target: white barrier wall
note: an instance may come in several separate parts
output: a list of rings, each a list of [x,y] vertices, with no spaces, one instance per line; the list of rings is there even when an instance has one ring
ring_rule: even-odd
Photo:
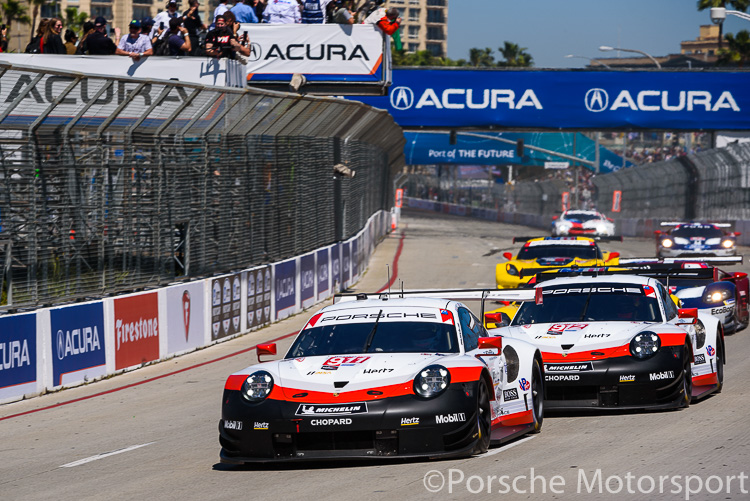
[[[377,243],[390,230],[390,213],[381,211],[371,217],[363,230],[350,239],[288,260],[252,268],[236,273],[172,285],[159,289],[88,302],[43,309],[28,313],[0,316],[0,403],[12,402],[49,391],[82,384],[178,355],[252,331],[308,308],[358,281]]]

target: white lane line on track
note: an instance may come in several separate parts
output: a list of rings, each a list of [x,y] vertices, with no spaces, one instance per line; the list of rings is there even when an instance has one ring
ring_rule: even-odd
[[[476,456],[476,458],[481,458],[491,456],[505,451],[506,450],[526,442],[536,437],[530,436],[521,439],[512,443],[490,450],[483,454]]]
[[[61,467],[73,467],[77,466],[101,459],[111,456],[127,452],[156,443],[157,442],[151,442],[144,444],[136,445],[114,451],[100,454],[86,458],[76,461],[60,466]]]

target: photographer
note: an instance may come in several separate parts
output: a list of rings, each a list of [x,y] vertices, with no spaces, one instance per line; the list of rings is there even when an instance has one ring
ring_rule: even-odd
[[[177,12],[177,0],[169,0],[166,7],[166,10],[159,13],[155,16],[154,21],[154,25],[148,37],[153,40],[153,39],[157,34],[157,27],[161,27],[162,30],[169,25],[169,20],[180,16]]]
[[[191,45],[191,50],[190,55],[199,55],[199,45],[200,33],[206,30],[206,25],[202,22],[199,11],[199,0],[189,0],[189,8],[183,14],[183,25],[187,30]]]
[[[211,57],[220,58],[226,57],[227,58],[235,59],[237,54],[244,56],[250,56],[250,46],[242,46],[234,34],[233,28],[227,25],[223,15],[216,18],[216,28],[207,34],[205,43],[206,55]]]
[[[182,22],[181,18],[174,18],[169,21],[169,29],[164,36],[169,50],[168,54],[171,56],[175,56],[188,55],[191,50],[191,42],[188,31],[185,27],[181,26]]]

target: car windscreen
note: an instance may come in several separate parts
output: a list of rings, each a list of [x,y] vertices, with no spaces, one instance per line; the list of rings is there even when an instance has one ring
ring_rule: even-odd
[[[295,358],[309,356],[367,353],[377,352],[388,353],[459,353],[459,349],[455,327],[451,324],[430,322],[381,321],[376,325],[374,321],[361,323],[339,323],[305,329],[300,333],[285,358]]]
[[[715,238],[720,238],[724,236],[724,232],[718,228],[712,227],[681,227],[673,230],[670,234],[674,237],[688,238],[692,237]]]
[[[574,322],[583,321],[634,321],[661,322],[662,318],[655,290],[649,286],[634,284],[615,284],[602,283],[590,286],[571,285],[543,288],[542,304],[538,304],[534,301],[523,302],[510,325],[520,325],[540,323]]]
[[[586,259],[601,259],[602,257],[598,247],[594,245],[540,245],[536,246],[524,246],[517,255],[517,259],[529,260],[533,259],[558,257]]]
[[[583,213],[569,213],[564,216],[564,220],[573,220],[583,222],[593,220],[601,220],[602,218],[599,214]]]

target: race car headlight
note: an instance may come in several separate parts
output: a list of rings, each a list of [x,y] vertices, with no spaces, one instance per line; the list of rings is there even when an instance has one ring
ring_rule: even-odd
[[[703,298],[705,302],[712,303],[721,303],[730,297],[731,294],[729,290],[725,289],[711,289],[706,291]]]
[[[691,242],[688,239],[679,237],[674,237],[674,244],[681,245],[687,245]]]
[[[722,247],[727,248],[727,249],[733,247],[735,243],[731,240],[724,240],[722,243]]]
[[[661,345],[660,337],[650,331],[643,331],[635,336],[630,343],[630,353],[636,358],[641,359],[645,359],[650,357],[657,353]]]
[[[719,238],[710,238],[706,240],[706,245],[718,245],[721,243],[721,239]]]
[[[514,276],[519,276],[519,273],[517,267],[512,264],[506,264],[506,271],[509,275]]]
[[[425,398],[432,398],[437,396],[444,392],[448,387],[450,383],[450,373],[445,367],[438,365],[431,365],[421,370],[414,379],[414,393]]]
[[[251,402],[259,402],[265,399],[272,391],[274,384],[274,380],[270,373],[263,371],[256,371],[248,376],[242,386],[240,391],[242,396],[247,400]]]
[[[667,248],[672,247],[673,244],[672,240],[668,239],[664,239],[662,242],[662,246]]]

